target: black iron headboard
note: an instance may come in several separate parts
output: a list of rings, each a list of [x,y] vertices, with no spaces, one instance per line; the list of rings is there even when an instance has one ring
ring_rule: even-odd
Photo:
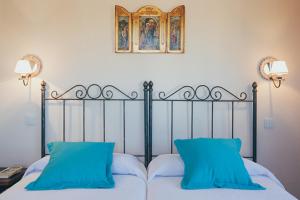
[[[153,107],[155,102],[167,102],[171,104],[170,115],[170,128],[171,136],[170,153],[173,153],[173,143],[174,137],[173,133],[174,123],[174,102],[186,102],[190,103],[190,118],[191,116],[190,127],[191,132],[190,134],[190,138],[194,138],[194,104],[197,102],[206,102],[210,104],[211,112],[211,134],[210,132],[211,138],[214,138],[214,104],[219,103],[227,103],[231,104],[231,138],[235,138],[234,131],[234,111],[236,103],[245,103],[252,104],[252,110],[251,114],[252,118],[252,156],[245,156],[245,157],[253,159],[253,161],[257,162],[257,84],[255,81],[252,85],[252,98],[248,98],[247,92],[242,92],[238,96],[221,86],[216,86],[211,88],[206,85],[200,85],[196,87],[188,86],[184,86],[169,94],[168,95],[164,92],[158,92],[157,98],[153,97],[153,83],[150,81],[148,84],[148,108],[149,116],[148,123],[149,129],[146,133],[149,144],[146,156],[147,163],[151,161],[153,156],[152,149],[152,142],[153,134],[152,136],[153,126]],[[201,90],[206,92],[204,96],[199,94]],[[180,95],[181,93],[181,97],[176,97],[176,95]],[[223,98],[228,95],[227,99]]]
[[[156,102],[167,102],[171,104],[171,108],[170,112],[171,118],[170,123],[171,127],[171,137],[170,152],[173,153],[173,143],[174,137],[173,133],[174,123],[174,102],[186,102],[190,103],[191,109],[190,116],[191,114],[191,131],[190,138],[194,138],[194,104],[198,102],[205,102],[211,104],[211,137],[214,138],[214,103],[230,103],[232,115],[231,124],[231,137],[234,138],[234,107],[236,103],[248,103],[252,104],[252,156],[248,156],[256,162],[257,158],[257,85],[255,81],[252,85],[252,98],[249,100],[247,93],[243,92],[238,96],[221,86],[217,86],[210,88],[205,85],[200,85],[196,87],[188,86],[184,86],[171,93],[167,96],[165,92],[159,92],[156,98],[153,97],[153,81],[143,83],[143,95],[139,95],[138,92],[134,91],[129,95],[112,85],[101,86],[97,84],[92,84],[88,86],[80,85],[76,85],[65,91],[64,93],[60,94],[55,90],[48,94],[46,91],[46,83],[44,80],[41,84],[41,155],[43,158],[46,154],[46,106],[48,101],[55,101],[62,102],[62,117],[63,121],[62,128],[62,140],[66,141],[66,129],[65,125],[66,113],[66,102],[71,101],[78,101],[82,102],[82,124],[83,128],[82,135],[82,140],[85,141],[85,124],[86,122],[85,117],[86,101],[98,101],[102,102],[103,110],[103,141],[106,141],[105,132],[105,102],[114,101],[121,102],[123,107],[122,111],[123,127],[123,152],[126,152],[126,106],[126,102],[142,102],[144,106],[143,112],[144,120],[144,155],[134,155],[140,157],[144,157],[146,167],[154,156],[152,152],[153,126],[153,104]],[[115,98],[113,90],[122,96],[122,98]],[[98,92],[97,95],[92,95],[91,90],[95,88]],[[200,90],[206,91],[206,95],[202,96],[199,95]],[[72,97],[67,97],[71,91],[76,92]],[[176,98],[175,96],[182,93],[183,97]],[[223,98],[226,94],[231,98],[228,99]]]
[[[81,102],[82,112],[82,141],[86,141],[86,120],[85,116],[86,102],[89,101],[98,101],[102,103],[102,113],[103,123],[103,141],[106,142],[106,129],[105,124],[106,116],[106,112],[105,110],[106,106],[105,102],[113,101],[122,103],[122,106],[123,134],[122,138],[123,142],[123,152],[126,153],[126,112],[127,114],[126,106],[128,102],[138,102],[143,103],[145,109],[143,113],[144,115],[144,142],[145,140],[144,147],[145,152],[141,155],[134,155],[140,157],[145,157],[145,164],[148,165],[147,155],[148,151],[148,132],[149,128],[148,123],[149,116],[147,107],[148,99],[148,83],[144,82],[143,95],[140,95],[138,92],[134,91],[129,95],[124,92],[116,87],[112,85],[107,85],[102,87],[97,84],[93,84],[86,86],[80,84],[72,87],[61,94],[60,94],[55,90],[51,92],[46,91],[47,89],[45,80],[41,84],[41,155],[43,158],[46,154],[46,125],[46,106],[49,101],[62,102],[62,120],[63,118],[62,127],[62,141],[66,141],[66,102],[73,101],[77,101]],[[92,94],[91,90],[97,90],[96,94]],[[114,97],[114,92],[118,93],[118,97]]]

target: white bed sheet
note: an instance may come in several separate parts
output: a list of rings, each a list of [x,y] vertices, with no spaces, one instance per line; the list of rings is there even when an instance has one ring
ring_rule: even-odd
[[[180,185],[182,177],[156,177],[148,182],[147,200],[204,200],[268,200],[297,200],[283,188],[271,179],[267,177],[263,176],[251,176],[252,180],[257,183],[258,183],[267,188],[266,190],[248,190],[226,189],[214,189],[192,190],[185,190],[181,189]]]
[[[146,200],[146,184],[144,180],[136,176],[130,175],[114,175],[115,184],[115,188],[109,189],[73,189],[59,190],[37,191],[26,191],[24,188],[26,185],[36,179],[40,174],[40,172],[36,172],[24,177],[23,179],[0,195],[0,200],[49,200],[97,200],[101,199],[106,200]]]

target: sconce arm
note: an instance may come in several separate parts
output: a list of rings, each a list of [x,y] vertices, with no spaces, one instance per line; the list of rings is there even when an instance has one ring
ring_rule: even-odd
[[[24,86],[28,86],[30,78],[31,78],[31,74],[27,74],[29,75],[23,75],[18,79],[21,80],[22,80]]]
[[[281,86],[282,78],[279,78],[275,80],[272,76],[270,79],[272,80],[273,84],[275,87],[275,88],[279,88]],[[279,84],[276,84],[276,80],[278,83]]]

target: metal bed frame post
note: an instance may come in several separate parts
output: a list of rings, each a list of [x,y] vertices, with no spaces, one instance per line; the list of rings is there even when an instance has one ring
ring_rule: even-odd
[[[144,160],[145,166],[148,166],[149,162],[148,157],[148,153],[149,135],[149,126],[148,121],[149,123],[148,105],[148,82],[145,81],[143,85],[144,89],[143,88],[144,94],[144,146],[145,156]]]
[[[152,108],[153,100],[152,102],[153,87],[153,83],[154,82],[150,81],[148,86],[149,94],[149,139],[148,137],[149,142],[148,155],[147,154],[148,158],[148,165],[150,161],[151,163],[152,157]]]
[[[148,165],[152,159],[152,98],[153,86],[153,82],[151,81],[147,82],[146,80],[143,85],[144,89],[143,88],[144,94],[144,134],[145,140],[144,138],[145,144],[145,166],[149,166]]]
[[[46,82],[44,81],[42,81],[41,86],[41,157],[44,157],[45,155],[45,96],[46,86]]]
[[[253,161],[256,162],[257,162],[257,83],[255,82],[254,81],[252,85],[253,101]]]

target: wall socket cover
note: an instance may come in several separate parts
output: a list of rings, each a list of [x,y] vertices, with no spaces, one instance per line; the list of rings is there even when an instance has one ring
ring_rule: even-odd
[[[265,118],[264,121],[264,128],[267,129],[272,129],[273,127],[273,119],[268,117],[269,118]]]
[[[36,122],[36,115],[32,113],[27,113],[24,117],[24,121],[27,126],[35,126]]]

